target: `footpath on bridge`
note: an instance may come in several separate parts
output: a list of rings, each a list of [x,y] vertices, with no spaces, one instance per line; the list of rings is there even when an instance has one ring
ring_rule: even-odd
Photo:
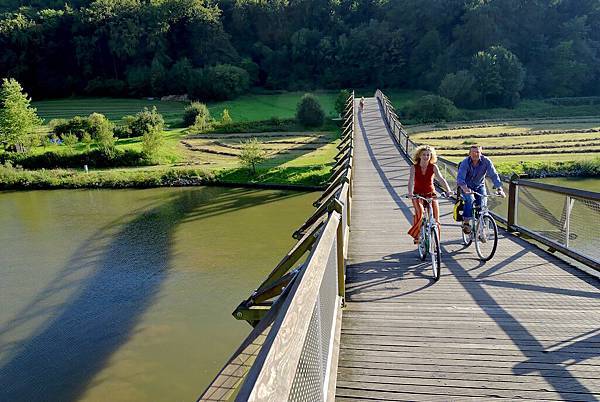
[[[401,155],[386,127],[378,100],[371,98],[366,100],[365,110],[356,117],[353,211],[347,271],[347,306],[344,311],[336,393],[336,400],[488,400],[494,398],[533,400],[600,400],[600,281],[544,251],[500,229],[498,249],[493,259],[486,263],[480,262],[473,247],[462,248],[459,225],[451,219],[451,202],[441,201],[442,227],[442,276],[437,284],[432,281],[430,264],[420,261],[411,239],[406,233],[412,218],[410,203],[405,197],[410,165]]]

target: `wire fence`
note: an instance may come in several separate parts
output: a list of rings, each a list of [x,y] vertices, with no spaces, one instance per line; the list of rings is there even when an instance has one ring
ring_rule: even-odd
[[[600,225],[600,193],[575,190],[558,186],[546,185],[512,177],[501,176],[503,189],[509,198],[490,197],[488,201],[488,207],[496,219],[507,225],[508,229],[521,232],[550,247],[559,251],[580,262],[600,271],[600,238],[598,234]],[[382,104],[390,131],[402,151],[410,158],[418,145],[412,141],[400,122],[393,106],[384,93],[377,89],[375,96]],[[456,188],[458,164],[443,158],[438,158],[438,167],[450,186]],[[488,190],[493,185],[488,178],[486,184]]]

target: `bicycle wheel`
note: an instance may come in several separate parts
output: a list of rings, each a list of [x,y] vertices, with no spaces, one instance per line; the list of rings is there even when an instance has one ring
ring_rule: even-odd
[[[482,261],[487,261],[491,259],[496,251],[498,239],[498,231],[496,221],[489,215],[484,215],[479,221],[476,226],[475,239],[475,246],[478,255]]]
[[[431,260],[432,264],[434,280],[437,281],[439,280],[441,272],[441,251],[439,241],[439,237],[438,232],[436,227],[432,227],[430,237],[431,246],[430,249]]]
[[[428,250],[429,250],[429,242],[427,238],[426,227],[425,222],[423,222],[421,226],[420,234],[419,239],[418,250],[420,259],[423,261],[426,259]]]

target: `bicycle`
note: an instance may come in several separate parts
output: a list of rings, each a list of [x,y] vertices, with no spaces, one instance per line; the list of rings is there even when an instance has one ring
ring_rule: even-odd
[[[489,261],[494,255],[497,247],[498,239],[498,230],[496,221],[490,213],[486,203],[482,206],[474,205],[473,212],[473,217],[471,220],[471,230],[468,234],[461,230],[463,244],[467,248],[474,240],[477,253],[481,261]],[[472,194],[479,195],[482,199],[491,197],[491,195],[484,195],[473,191]]]
[[[432,203],[435,198],[426,198],[418,195],[414,195],[411,197],[424,201],[427,205],[427,211],[424,211],[421,226],[418,245],[418,250],[421,261],[425,261],[428,254],[431,256],[431,261],[434,279],[435,281],[439,280],[441,272],[441,254],[439,233],[437,225],[434,219]],[[406,198],[411,198],[407,194]]]

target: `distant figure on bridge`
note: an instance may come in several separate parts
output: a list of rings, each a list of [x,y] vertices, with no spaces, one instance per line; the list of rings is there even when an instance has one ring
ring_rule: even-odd
[[[457,176],[457,184],[462,191],[462,196],[464,200],[463,221],[463,231],[468,234],[471,230],[471,226],[470,221],[473,216],[473,205],[474,201],[478,205],[482,205],[486,202],[486,198],[472,193],[476,192],[483,195],[487,195],[485,184],[485,178],[487,174],[492,180],[497,195],[505,197],[500,178],[491,160],[482,154],[482,146],[473,144],[470,148],[469,156],[460,163]]]
[[[362,112],[364,108],[364,106],[365,98],[363,97],[362,96],[359,102],[359,106],[360,112]]]
[[[437,160],[437,155],[433,146],[423,145],[416,148],[413,158],[414,163],[411,167],[408,185],[408,195],[412,200],[413,206],[415,210],[412,226],[407,233],[413,237],[414,244],[418,243],[424,208],[423,201],[413,198],[413,195],[419,195],[425,198],[431,198],[436,197],[433,180],[435,175],[439,182],[443,184],[447,192],[451,192],[450,187],[446,180],[441,174],[436,164]],[[440,230],[439,215],[439,209],[437,200],[434,200],[432,204],[435,222]]]

